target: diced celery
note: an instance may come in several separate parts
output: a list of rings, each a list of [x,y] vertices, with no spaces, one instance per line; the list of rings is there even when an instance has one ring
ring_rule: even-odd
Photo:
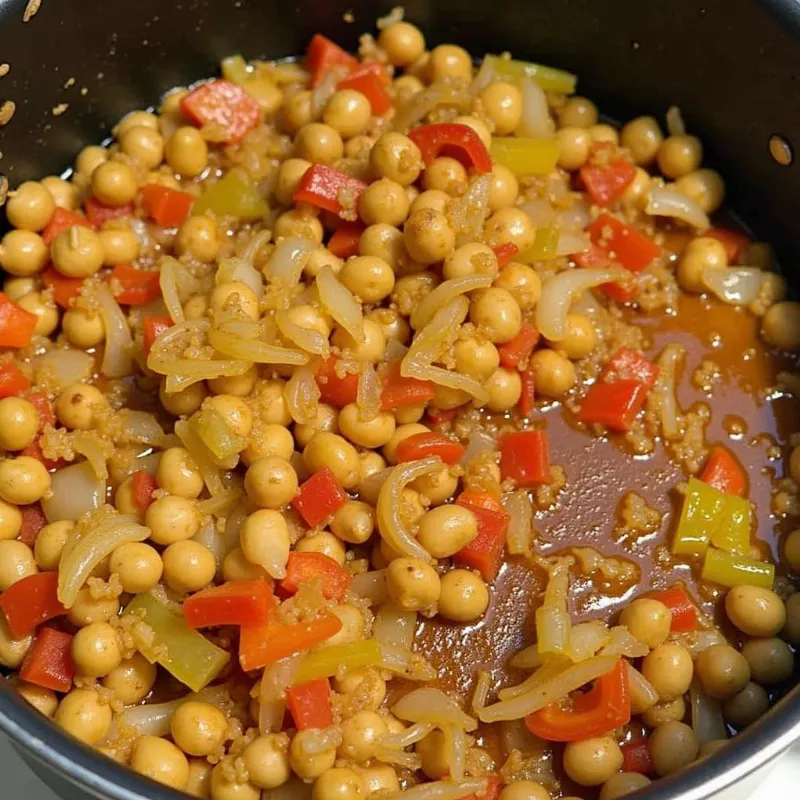
[[[488,61],[494,74],[498,77],[511,81],[518,81],[527,76],[531,78],[545,91],[567,94],[573,94],[576,88],[577,76],[568,72],[530,62],[504,58],[500,56],[486,55],[483,61]]]
[[[517,138],[505,137],[493,137],[490,151],[494,161],[506,167],[516,175],[547,175],[555,168],[559,154],[559,143],[554,139]]]
[[[219,216],[231,216],[241,219],[256,219],[265,215],[268,210],[267,204],[252,185],[236,172],[230,172],[218,182],[210,187],[195,201],[192,211],[192,215],[199,215],[210,211]]]

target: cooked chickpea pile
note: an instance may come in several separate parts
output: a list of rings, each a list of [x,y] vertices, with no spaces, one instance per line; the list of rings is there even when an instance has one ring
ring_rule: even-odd
[[[417,627],[447,636],[458,626],[491,625],[497,570],[482,561],[491,519],[508,519],[512,494],[541,528],[578,465],[546,466],[540,478],[511,477],[499,439],[512,432],[543,430],[543,411],[579,415],[574,437],[609,436],[643,456],[659,441],[689,474],[698,472],[709,447],[690,443],[691,415],[679,416],[677,437],[661,429],[659,402],[623,428],[579,416],[621,346],[640,358],[650,344],[634,314],[676,312],[689,293],[718,304],[712,276],[750,267],[736,280],[760,282],[737,312],[759,316],[763,350],[800,350],[800,305],[788,300],[769,245],[693,222],[720,211],[726,190],[720,174],[704,166],[700,139],[642,116],[619,127],[603,122],[590,99],[547,88],[534,138],[555,154],[545,174],[527,174],[499,155],[503,144],[530,138],[532,85],[507,65],[476,72],[471,54],[452,44],[431,47],[415,25],[393,18],[361,44],[360,63],[326,42],[340,84],[297,64],[222,64],[239,98],[210,120],[197,119],[194,90],[173,90],[155,111],[135,111],[118,123],[111,145],[84,147],[68,180],[53,176],[19,185],[5,204],[10,229],[0,244],[5,309],[30,330],[29,342],[5,344],[0,371],[0,609],[0,660],[23,697],[66,732],[155,781],[209,800],[252,800],[295,779],[313,783],[313,800],[352,800],[396,794],[422,781],[444,781],[450,798],[485,796],[489,800],[615,800],[712,754],[762,715],[792,675],[800,633],[800,596],[782,573],[773,584],[710,588],[693,559],[696,630],[679,627],[677,610],[644,582],[624,609],[603,623],[603,641],[581,659],[624,655],[631,715],[615,727],[555,741],[556,772],[549,753],[506,752],[489,720],[500,683],[479,701],[468,649],[460,650],[458,707],[482,720],[479,731],[396,712],[398,675],[437,687],[434,652],[419,649],[402,668],[390,662],[388,647],[407,655]],[[183,613],[196,592],[245,582],[270,588],[270,624],[305,629],[333,622],[335,631],[251,669],[236,662],[246,634],[227,622],[193,633],[224,660],[191,696],[149,614],[125,611],[135,597]],[[582,287],[567,299],[561,336],[535,336],[520,355],[513,348],[551,312],[542,305],[550,283],[586,268],[618,267],[608,221],[588,237],[603,213],[657,249],[647,268]],[[302,724],[290,697],[295,673],[331,646],[343,661],[322,675],[331,712],[323,727]],[[58,576],[58,610],[19,637],[10,611],[14,585],[46,573]],[[459,301],[464,311],[422,376],[404,372],[433,317]],[[111,518],[129,531],[70,586],[77,553]],[[59,674],[36,678],[31,660],[43,631],[69,637]],[[554,561],[537,555],[528,518],[524,546],[508,550],[555,594]],[[319,205],[306,201],[307,177],[324,166],[350,181]],[[690,705],[699,696],[719,704],[718,739],[698,738]],[[620,165],[626,171],[624,192],[598,205],[592,175]],[[430,155],[424,142],[424,127],[451,124],[460,138]],[[390,366],[401,360],[402,391],[423,390],[410,401],[384,402]],[[386,507],[393,475],[433,454],[441,459],[405,483]],[[295,242],[296,282],[272,273],[284,243]],[[782,541],[784,566],[800,575],[800,528]],[[800,446],[792,451],[783,490],[795,505],[800,479]],[[301,554],[326,565],[324,575],[291,576],[290,564]],[[375,639],[381,656],[348,666],[346,653]],[[432,292],[478,279],[478,288],[446,295],[434,310],[424,304]],[[292,358],[246,358],[244,346],[282,347]],[[727,639],[706,614],[712,596],[725,609]],[[367,408],[370,375],[380,383],[380,407]],[[312,523],[305,503],[335,502]],[[681,212],[652,211],[664,191]],[[335,304],[323,298],[326,275],[340,292]],[[157,723],[143,723],[149,707],[167,703]],[[540,250],[549,229],[564,249]],[[489,778],[478,789],[452,790],[472,778]],[[234,355],[222,339],[235,334],[244,343]],[[333,484],[310,498],[309,480]],[[441,450],[413,450],[432,436]],[[612,637],[625,635],[623,649],[608,651]],[[496,443],[472,451],[479,433]],[[337,237],[351,227],[355,239],[344,247]],[[324,583],[328,573],[343,581],[341,591]],[[492,167],[481,171],[476,153],[484,153]],[[460,730],[462,763],[452,763]],[[589,248],[602,263],[582,263]],[[172,359],[187,371],[158,366]],[[540,604],[519,592],[518,603]]]

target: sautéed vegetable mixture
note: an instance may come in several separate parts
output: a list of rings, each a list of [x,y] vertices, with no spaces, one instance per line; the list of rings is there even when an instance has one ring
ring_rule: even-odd
[[[422,33],[394,11],[352,56],[320,34],[297,64],[224,59],[221,78],[167,94],[156,112],[134,111],[117,124],[112,143],[82,149],[69,180],[53,176],[20,185],[5,204],[10,228],[0,243],[0,449],[0,662],[24,698],[66,732],[153,780],[210,800],[258,800],[261,795],[322,800],[614,800],[710,755],[762,715],[790,683],[800,632],[800,527],[800,444],[794,352],[800,348],[800,306],[790,300],[768,244],[752,241],[721,208],[726,186],[673,108],[665,125],[642,116],[618,128],[600,121],[592,100],[577,96],[575,75],[500,55],[486,55],[476,70],[471,53],[451,44],[428,48]]]

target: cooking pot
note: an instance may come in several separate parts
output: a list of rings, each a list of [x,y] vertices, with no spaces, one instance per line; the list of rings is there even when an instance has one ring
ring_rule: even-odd
[[[476,55],[510,50],[517,56],[577,72],[581,91],[621,120],[643,112],[662,117],[672,103],[680,107],[690,131],[699,135],[708,148],[708,160],[725,175],[732,206],[758,237],[774,244],[792,283],[800,251],[797,211],[800,206],[800,167],[772,157],[770,140],[777,136],[784,153],[800,140],[800,43],[793,36],[800,28],[800,6],[791,0],[672,0],[660,3],[637,0],[436,0],[406,0],[407,17],[421,27],[431,43],[455,41]],[[0,99],[15,101],[16,113],[0,133],[1,169],[11,184],[62,171],[84,144],[102,140],[116,121],[129,110],[148,106],[169,88],[217,73],[220,58],[239,51],[249,57],[287,57],[302,51],[310,37],[317,31],[354,50],[361,32],[373,29],[375,17],[388,11],[392,3],[354,0],[344,3],[298,1],[284,5],[256,0],[138,0],[130,3],[44,0],[32,20],[22,24],[26,0],[0,0],[0,62],[10,63],[10,73],[0,81]],[[106,800],[176,800],[184,796],[139,776],[63,735],[0,680],[0,726],[40,777],[65,798],[94,796]],[[657,800],[738,800],[751,791],[774,759],[800,736],[800,686],[722,752],[633,796]]]

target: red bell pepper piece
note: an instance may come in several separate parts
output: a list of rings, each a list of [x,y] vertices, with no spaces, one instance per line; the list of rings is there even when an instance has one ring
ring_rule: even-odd
[[[492,249],[497,259],[499,268],[501,269],[506,266],[518,256],[519,252],[519,248],[513,243],[508,242],[493,248]]]
[[[334,514],[349,498],[347,494],[342,488],[329,468],[325,467],[316,472],[300,486],[299,491],[291,501],[292,505],[310,527],[315,527]]]
[[[716,445],[712,449],[708,459],[699,477],[704,482],[723,492],[740,496],[745,494],[747,483],[747,478],[743,468],[729,450],[720,445]]]
[[[106,221],[133,214],[133,207],[130,205],[118,206],[119,207],[105,205],[94,197],[89,197],[84,203],[84,209],[87,218],[92,227],[98,228],[102,226]]]
[[[538,342],[540,335],[535,326],[527,322],[522,324],[520,331],[514,338],[498,347],[501,365],[508,368],[517,368],[528,359],[531,353]]]
[[[432,456],[437,456],[447,464],[457,464],[464,455],[465,449],[462,444],[444,435],[432,432],[422,432],[413,435],[401,441],[397,448],[397,461],[401,463],[418,460]]]
[[[0,609],[5,615],[9,630],[14,638],[19,638],[30,633],[40,624],[54,618],[65,615],[67,611],[57,598],[58,573],[53,571],[32,574],[17,581],[0,595]]]
[[[315,164],[304,173],[292,198],[294,203],[305,203],[339,215],[346,210],[353,212],[357,210],[359,200],[363,191],[367,188],[367,184],[340,171],[322,164]]]
[[[430,401],[435,396],[434,385],[430,382],[402,376],[400,370],[401,361],[395,361],[388,364],[386,370],[381,379],[381,411],[387,411],[411,405],[418,405]]]
[[[643,384],[648,389],[652,388],[658,378],[659,368],[635,350],[623,346],[615,352],[605,366],[601,374],[601,379],[606,382],[612,382],[616,380],[632,380]]]
[[[114,267],[110,275],[111,282],[115,292],[116,300],[122,305],[144,305],[160,297],[159,272],[140,270],[132,266],[126,265],[119,265]]]
[[[193,202],[193,197],[188,193],[151,183],[143,185],[140,191],[142,205],[147,215],[162,227],[178,227],[183,223],[188,215]]]
[[[12,348],[16,349],[26,347],[31,341],[38,318],[33,314],[23,309],[19,306],[4,293],[0,292],[0,347]]]
[[[672,614],[671,632],[689,632],[697,630],[699,623],[697,609],[684,586],[680,583],[676,583],[668,589],[649,593],[647,597],[659,601],[668,607]]]
[[[500,468],[502,479],[513,479],[518,486],[527,488],[551,482],[549,450],[546,432],[530,430],[507,434],[499,439],[498,446],[500,453]]]
[[[467,168],[472,168],[481,175],[492,171],[492,161],[490,153],[477,133],[471,127],[457,123],[435,123],[415,128],[408,135],[420,149],[424,164],[427,168],[440,156],[452,157],[459,161]]]
[[[624,772],[633,772],[651,776],[655,774],[648,746],[647,739],[640,739],[621,746],[621,750],[623,755],[623,766],[622,768]]]
[[[451,422],[455,417],[459,407],[448,409],[440,409],[433,406],[426,408],[425,415],[426,422],[432,425],[442,425]]]
[[[590,249],[584,252],[575,254],[573,259],[580,268],[594,268],[605,269],[615,265],[606,251],[594,244],[590,243]],[[634,300],[638,293],[638,287],[631,282],[627,283],[612,283],[601,284],[599,289],[614,300],[621,302],[628,302]]]
[[[321,553],[309,552],[291,552],[286,565],[286,575],[279,584],[282,591],[289,595],[293,595],[304,585],[315,579],[320,579],[323,596],[341,603],[344,599],[352,579],[351,573],[331,558]]]
[[[286,702],[297,730],[320,729],[328,727],[333,724],[333,716],[330,697],[331,693],[330,684],[328,678],[321,678],[288,687],[286,691]]]
[[[239,658],[242,669],[246,671],[262,668],[287,656],[308,650],[324,642],[336,634],[342,627],[342,621],[332,613],[318,617],[311,621],[285,625],[272,621],[263,626],[249,627],[244,626],[240,630]]]
[[[0,399],[13,396],[17,396],[28,390],[32,386],[31,382],[22,372],[10,356],[9,358],[0,364]]]
[[[589,160],[579,171],[579,177],[595,205],[608,206],[618,201],[636,177],[636,166],[627,159],[619,157],[609,159],[606,163],[600,163],[600,159],[596,157],[599,151],[604,151],[614,147],[609,143],[594,143],[592,147],[592,153]]]
[[[217,79],[200,85],[186,95],[180,102],[180,108],[184,115],[199,127],[210,125],[221,128],[225,134],[225,143],[231,144],[239,141],[250,130],[259,124],[259,107],[257,102],[243,87],[229,81]]]
[[[478,523],[478,534],[473,541],[454,555],[454,561],[467,567],[477,569],[487,581],[492,581],[497,575],[501,563],[509,520],[509,516],[497,500],[490,493],[469,489],[459,496],[455,503],[468,509],[476,516]]]
[[[629,692],[627,666],[621,657],[610,671],[596,680],[591,690],[582,694],[575,692],[571,709],[566,709],[557,703],[552,704],[525,717],[525,726],[533,734],[548,741],[563,742],[577,741],[604,735],[628,723],[631,717],[631,704]]]
[[[522,417],[529,417],[535,410],[535,376],[533,370],[529,369],[521,372],[521,394],[518,403],[518,408]]]
[[[227,625],[257,627],[267,625],[274,603],[274,596],[270,585],[264,580],[234,580],[199,591],[184,600],[183,605],[184,616],[188,625],[194,629]]]
[[[52,402],[44,392],[27,392],[24,396],[36,409],[40,419],[40,429],[48,425],[55,428],[56,422],[56,418]]]
[[[25,681],[50,690],[65,693],[71,689],[75,671],[71,651],[72,635],[49,627],[43,627],[38,632],[32,646],[26,655],[20,670],[20,678]]]
[[[83,279],[66,277],[57,272],[54,267],[48,267],[41,275],[42,280],[44,287],[52,289],[54,301],[61,307],[66,309],[70,307],[73,301],[79,294],[83,283]]]
[[[154,477],[144,470],[139,470],[133,474],[131,487],[135,505],[139,508],[142,513],[145,513],[154,500],[153,494],[158,488],[158,483]]]
[[[46,523],[46,519],[39,503],[21,507],[22,521],[19,539],[26,544],[30,545],[34,544],[39,533]]]
[[[167,316],[146,316],[143,321],[143,350],[146,357],[149,353],[151,348],[156,339],[166,330],[173,326],[171,318]]]
[[[51,470],[59,466],[62,462],[48,459],[44,457],[41,447],[37,440],[30,445],[22,450],[19,454],[37,459],[45,466],[47,470]]]
[[[360,222],[351,222],[343,221],[332,235],[327,244],[327,249],[336,256],[343,259],[358,255],[360,238],[366,227]]]
[[[624,432],[630,429],[636,417],[644,406],[646,395],[646,387],[638,381],[620,380],[612,383],[598,382],[591,387],[585,397],[577,418],[581,422],[588,424],[599,424],[613,431]]]
[[[639,232],[634,228],[607,214],[602,214],[588,226],[587,230],[593,243],[599,247],[626,269],[638,273],[645,269],[656,258],[660,255],[661,249],[651,240]]]
[[[345,67],[347,73],[359,67],[359,61],[333,42],[320,34],[316,34],[311,40],[306,53],[306,66],[310,74],[312,88],[316,87],[331,67],[338,66]]]
[[[701,235],[721,241],[726,250],[729,265],[734,265],[738,263],[744,249],[749,243],[749,238],[741,232],[735,230],[722,228],[711,228]]]
[[[337,372],[336,367],[338,360],[334,355],[320,363],[315,376],[316,381],[321,394],[320,398],[322,402],[341,408],[357,401],[358,375],[354,373],[347,373],[341,378]]]
[[[45,244],[49,247],[55,238],[61,233],[72,227],[92,227],[89,221],[83,216],[79,214],[57,206],[53,215],[41,234]]]
[[[385,71],[376,61],[359,65],[345,78],[338,85],[338,89],[349,89],[357,91],[364,95],[370,103],[373,116],[384,116],[392,107],[392,101],[385,89],[387,82]]]

